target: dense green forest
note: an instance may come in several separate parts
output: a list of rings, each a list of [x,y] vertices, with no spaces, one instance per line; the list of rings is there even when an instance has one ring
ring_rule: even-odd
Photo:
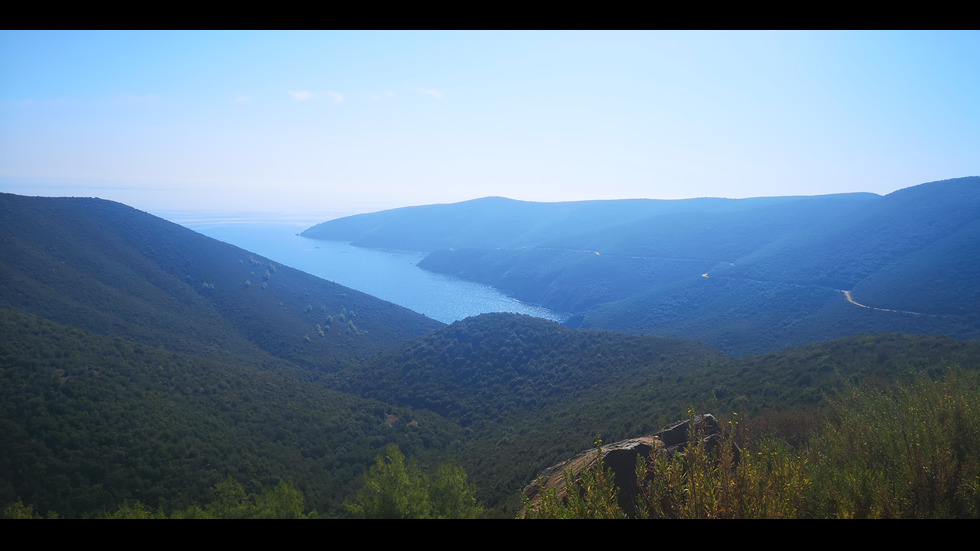
[[[36,506],[39,511],[55,510],[63,517],[97,513],[131,499],[155,508],[176,509],[202,502],[209,489],[229,475],[252,489],[288,481],[301,487],[312,507],[325,514],[340,514],[339,504],[354,490],[360,473],[390,442],[423,459],[459,437],[458,428],[430,413],[410,410],[333,391],[311,381],[300,367],[278,359],[259,364],[244,358],[207,358],[60,325],[26,314],[3,309],[0,344],[1,413],[0,501],[6,503],[18,497]]]
[[[465,470],[490,514],[505,516],[520,504],[518,490],[543,468],[583,449],[598,435],[608,441],[650,433],[695,407],[717,412],[740,411],[749,418],[769,421],[789,441],[811,427],[828,398],[855,381],[905,380],[917,373],[938,374],[947,362],[980,368],[980,345],[940,338],[891,335],[858,337],[737,360],[704,349],[693,365],[680,360],[689,343],[653,339],[625,355],[623,344],[644,338],[596,331],[569,330],[555,323],[516,315],[488,315],[454,325],[404,347],[415,352],[413,363],[398,364],[381,357],[363,369],[362,397],[309,383],[301,368],[285,363],[256,367],[234,362],[210,361],[93,334],[7,311],[4,320],[3,375],[4,501],[27,500],[41,511],[55,511],[62,516],[96,515],[133,500],[170,511],[205,502],[211,488],[229,475],[256,490],[288,481],[303,491],[310,508],[328,516],[345,516],[341,503],[353,495],[372,460],[391,443],[430,466],[452,459]],[[432,346],[456,331],[459,338],[475,323],[482,342],[497,343],[521,332],[540,349],[502,352],[497,348],[474,351],[470,359],[485,367],[484,380],[466,392],[451,375],[454,364],[465,377],[463,361]],[[404,376],[422,379],[414,384],[392,382],[384,366],[407,366]],[[610,369],[610,379],[602,377],[606,367],[632,364],[633,369]],[[552,350],[570,350],[566,355],[549,364]],[[494,398],[488,407],[479,400],[488,389]],[[440,412],[428,397],[443,396]],[[516,363],[527,368],[522,375],[508,367]],[[403,404],[405,391],[420,402]],[[610,356],[605,366],[595,356]]]
[[[875,331],[752,355],[733,355],[689,340],[579,328],[517,314],[487,314],[445,325],[399,307],[319,279],[117,203],[90,199],[43,199],[0,195],[0,484],[0,510],[13,517],[258,518],[272,516],[331,518],[378,516],[515,518],[522,506],[520,490],[543,469],[592,446],[597,439],[607,442],[648,434],[695,411],[712,412],[725,420],[740,419],[754,439],[771,438],[801,453],[831,426],[860,430],[867,421],[858,415],[846,424],[839,405],[853,389],[922,388],[924,379],[941,382],[951,364],[963,370],[952,406],[974,404],[980,343],[939,336]],[[976,515],[967,509],[935,510],[935,515]],[[393,507],[409,492],[418,508]],[[370,488],[383,488],[390,500],[371,500]],[[838,516],[826,505],[811,516]],[[972,419],[970,409],[948,414]],[[762,318],[755,331],[777,320]]]

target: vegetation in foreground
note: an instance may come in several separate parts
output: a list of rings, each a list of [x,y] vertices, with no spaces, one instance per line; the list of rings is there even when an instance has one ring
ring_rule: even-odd
[[[980,514],[980,462],[975,453],[980,447],[980,374],[951,367],[943,378],[933,380],[922,374],[911,384],[884,388],[867,385],[849,389],[835,400],[832,418],[806,442],[795,447],[770,436],[749,443],[735,416],[728,424],[720,443],[710,447],[701,439],[670,459],[661,454],[637,462],[637,475],[642,490],[633,517],[648,518],[977,518]],[[624,518],[628,515],[617,505],[617,490],[611,475],[600,462],[595,469],[577,476],[566,472],[572,492],[563,500],[553,491],[545,493],[539,507],[527,510],[522,518]]]
[[[578,488],[562,499],[553,491],[544,491],[540,504],[533,509],[528,502],[522,518],[980,518],[980,462],[974,453],[980,446],[980,372],[949,368],[944,377],[934,379],[923,373],[907,385],[874,385],[869,383],[849,388],[835,400],[829,420],[806,441],[794,446],[771,435],[752,440],[736,414],[727,423],[720,438],[710,445],[702,438],[672,457],[656,452],[648,459],[640,458],[635,471],[641,490],[633,511],[624,511],[617,503],[618,491],[611,472],[600,462],[586,473],[565,473],[568,488]],[[364,476],[362,490],[344,505],[354,518],[479,518],[484,512],[462,467],[444,463],[431,478],[393,444]],[[287,482],[251,495],[230,477],[213,489],[213,500],[203,507],[195,505],[172,512],[152,511],[139,502],[128,502],[99,518],[313,518],[318,513],[305,511],[303,493]],[[5,518],[43,518],[19,501],[3,510]]]
[[[452,463],[442,464],[431,478],[412,460],[407,460],[396,444],[388,447],[385,457],[377,456],[375,465],[363,476],[363,487],[354,499],[346,502],[345,506],[352,517],[362,519],[466,519],[479,518],[484,510],[475,497],[475,487],[469,482],[463,469]],[[153,510],[139,501],[126,501],[114,511],[98,515],[102,519],[309,519],[318,517],[316,510],[307,512],[303,493],[292,484],[285,481],[256,493],[249,493],[243,485],[228,477],[212,489],[212,500],[205,506],[194,505],[168,513],[161,509]],[[3,510],[3,519],[59,519],[57,512],[49,512],[46,517],[37,512],[32,505],[25,505],[19,500]]]
[[[354,499],[345,503],[347,510],[356,518],[415,519],[464,519],[479,518],[484,510],[475,497],[475,487],[469,483],[463,469],[452,463],[440,465],[434,477],[428,477],[413,460],[406,463],[405,457],[396,445],[390,445],[387,450],[385,458],[377,457],[375,465],[364,475],[364,486]]]
[[[243,485],[229,478],[212,488],[212,500],[205,506],[193,505],[186,508],[167,513],[161,509],[152,510],[139,501],[125,502],[115,511],[102,514],[97,517],[103,519],[295,519],[316,518],[316,511],[304,512],[305,502],[303,494],[292,483],[283,482],[271,488],[267,488],[256,494],[248,493]],[[47,518],[35,511],[33,505],[24,505],[20,500],[4,509],[4,518],[13,519],[26,519],[59,518],[57,512],[49,512]]]

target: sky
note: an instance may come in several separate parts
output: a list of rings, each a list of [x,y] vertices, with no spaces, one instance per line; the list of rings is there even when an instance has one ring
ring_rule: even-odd
[[[632,198],[747,197],[862,192],[883,194],[925,182],[980,174],[980,31],[442,32],[294,32],[0,31],[0,191],[29,195],[103,197],[152,212],[180,210],[313,213],[325,217],[498,195],[531,202]]]

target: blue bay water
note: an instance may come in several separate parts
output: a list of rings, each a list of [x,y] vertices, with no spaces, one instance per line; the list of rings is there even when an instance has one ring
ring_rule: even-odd
[[[306,219],[270,217],[261,218],[253,215],[203,215],[199,213],[166,213],[164,217],[205,235],[261,255],[280,263],[405,307],[442,322],[449,323],[482,313],[497,312],[519,313],[564,322],[567,316],[544,308],[520,302],[492,287],[426,271],[416,266],[426,255],[418,253],[360,248],[345,242],[315,240],[296,235],[319,221]]]

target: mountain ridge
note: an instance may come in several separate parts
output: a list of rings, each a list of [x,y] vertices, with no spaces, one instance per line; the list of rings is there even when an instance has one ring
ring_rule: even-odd
[[[980,177],[973,176],[920,184],[884,195],[861,193],[740,199],[626,200],[538,203],[484,198],[455,204],[409,207],[321,223],[302,232],[306,237],[347,240],[365,247],[407,247],[428,253],[418,266],[431,271],[491,285],[520,300],[570,314],[569,325],[693,339],[735,354],[752,354],[866,331],[928,332],[970,339],[980,337],[980,285],[969,275],[980,271]],[[933,319],[907,319],[899,316],[870,318],[847,299],[846,290],[859,303],[877,308],[878,313],[918,312]],[[758,325],[750,322],[757,310],[767,311],[777,338],[760,341]],[[722,280],[730,282],[731,290],[715,284]]]

